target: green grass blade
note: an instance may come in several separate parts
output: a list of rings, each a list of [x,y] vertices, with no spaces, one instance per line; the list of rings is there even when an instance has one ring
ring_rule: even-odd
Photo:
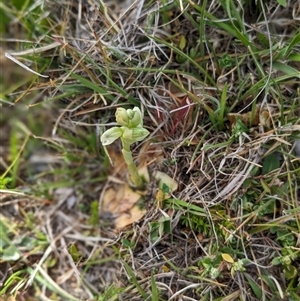
[[[159,292],[157,287],[156,284],[153,271],[152,269],[151,278],[151,287],[152,297],[152,301],[158,301],[159,299]]]
[[[130,281],[134,284],[141,296],[145,299],[149,298],[148,297],[148,296],[144,290],[141,287],[133,271],[129,265],[124,261],[122,262],[126,270],[126,271],[130,277]]]
[[[287,49],[286,53],[287,57],[291,52],[295,46],[299,46],[300,44],[300,30],[293,38],[289,44]]]
[[[262,300],[262,290],[260,286],[258,285],[257,284],[246,272],[244,275],[247,279],[250,286],[256,297],[260,300]]]
[[[113,95],[112,95],[105,90],[105,89],[100,87],[96,84],[87,79],[80,76],[74,73],[72,73],[71,76],[79,81],[85,86],[91,89],[105,97],[110,100],[113,101],[114,99]]]

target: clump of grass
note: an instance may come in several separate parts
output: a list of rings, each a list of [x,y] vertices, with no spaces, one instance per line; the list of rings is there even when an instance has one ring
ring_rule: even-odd
[[[23,6],[19,1],[2,7],[7,27],[16,20],[23,27],[22,36],[6,40],[15,52],[14,56],[48,78],[31,78],[27,86],[22,80],[15,88],[7,89],[1,100],[4,106],[13,105],[12,131],[5,137],[1,167],[1,228],[4,234],[1,245],[1,264],[6,270],[0,293],[6,295],[37,296],[36,300],[44,299],[69,300],[91,299],[104,300],[133,299],[174,300],[178,297],[194,300],[222,300],[227,299],[260,300],[299,299],[299,179],[299,155],[291,148],[299,138],[299,29],[296,16],[298,6],[291,1],[250,2],[246,1],[203,1],[143,2],[113,8],[107,3],[88,2],[81,5],[68,2],[56,6],[28,1]],[[143,123],[151,133],[151,143],[143,149],[149,170],[162,170],[179,183],[177,192],[164,191],[153,183],[143,201],[149,209],[143,219],[116,235],[105,221],[112,218],[97,210],[97,203],[106,187],[124,179],[111,168],[99,141],[104,128],[113,125],[115,108],[143,107],[145,115]],[[135,141],[130,140],[130,165],[139,148]],[[277,20],[278,14],[286,14],[287,27],[282,28]],[[0,120],[8,130],[8,115]],[[129,144],[122,147],[128,152]]]

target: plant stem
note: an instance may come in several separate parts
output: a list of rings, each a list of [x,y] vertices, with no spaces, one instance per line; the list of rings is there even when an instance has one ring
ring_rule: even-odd
[[[126,143],[122,140],[122,144],[123,148],[122,151],[125,161],[126,165],[127,163],[128,168],[133,184],[138,188],[140,188],[143,184],[141,177],[139,176],[137,168],[135,164],[134,163],[132,155],[130,148],[130,144]]]

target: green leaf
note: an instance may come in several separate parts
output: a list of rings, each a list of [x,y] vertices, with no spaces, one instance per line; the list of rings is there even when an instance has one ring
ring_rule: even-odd
[[[277,0],[277,2],[281,5],[285,7],[287,6],[287,1],[285,0]]]
[[[122,127],[120,128],[124,131],[123,132],[121,139],[125,142],[123,143],[131,144],[135,143],[135,142],[144,140],[149,134],[149,131],[146,129],[141,127],[133,128]]]
[[[133,271],[129,265],[124,261],[122,262],[128,275],[129,276],[131,281],[135,286],[139,293],[142,297],[143,299],[147,299],[148,297],[148,296],[144,290],[143,290],[138,281]]]
[[[69,248],[69,252],[74,262],[78,262],[81,256],[81,255],[78,250],[75,244],[73,243],[72,243]]]
[[[281,264],[280,257],[275,257],[272,261],[272,265],[280,265]]]
[[[298,272],[297,271],[297,267],[296,269],[293,265],[290,265],[286,266],[284,270],[285,276],[285,278],[290,280],[291,279],[295,278],[296,277]]]
[[[267,174],[272,171],[279,168],[280,166],[279,158],[278,157],[275,153],[271,153],[265,157],[263,161],[262,172],[263,175]]]
[[[277,61],[276,60],[273,64],[274,69],[275,69],[282,72],[291,77],[296,77],[300,78],[300,76],[299,71],[292,67],[287,65],[287,64],[282,63]]]
[[[101,137],[101,142],[104,146],[109,145],[122,136],[123,132],[123,130],[121,128],[117,127],[113,127],[104,132]]]
[[[159,294],[156,284],[153,274],[153,270],[152,269],[151,278],[151,287],[152,297],[152,301],[156,301],[159,300]]]
[[[179,199],[170,199],[172,198],[165,200],[166,205],[168,205],[172,208],[174,209],[185,210],[185,211],[198,216],[207,217],[207,213],[205,209],[201,208],[201,207],[187,202]]]
[[[92,202],[90,206],[90,215],[88,221],[91,226],[98,226],[99,224],[100,219],[99,215],[99,211],[98,210],[99,204],[97,200],[96,200]]]
[[[298,53],[293,53],[288,56],[288,60],[296,62],[300,62],[300,54]]]
[[[256,282],[254,282],[252,278],[246,273],[244,274],[247,279],[250,286],[256,297],[260,300],[262,300],[262,291],[260,287],[260,286],[257,285]]]
[[[157,221],[160,223],[159,228],[159,236],[161,237],[165,234],[170,234],[171,232],[171,222],[170,217],[167,217],[163,216]]]
[[[164,194],[169,194],[170,192],[170,188],[166,183],[162,183],[162,185],[161,189]]]
[[[155,222],[151,222],[149,223],[149,227],[150,239],[152,243],[155,243],[159,238],[159,232],[160,222],[159,224],[156,220]]]
[[[263,188],[267,193],[271,193],[271,190],[267,183],[266,183],[264,179],[260,179],[260,182]]]
[[[261,275],[262,280],[267,284],[270,289],[270,291],[274,292],[274,293],[278,291],[275,284],[274,285],[274,281],[270,279],[268,275]]]
[[[182,50],[186,47],[187,41],[184,35],[181,35],[180,37],[179,44],[180,45],[178,45],[180,50]]]
[[[112,101],[114,100],[114,97],[110,94],[107,91],[96,84],[87,79],[84,78],[76,74],[72,73],[71,76],[79,81],[85,86],[104,96],[108,99]]]
[[[6,261],[16,261],[20,259],[21,258],[21,254],[15,246],[11,244],[11,245],[6,248],[3,250],[1,250],[1,260]]]
[[[121,241],[122,245],[123,245],[128,248],[131,248],[132,246],[131,242],[127,239],[122,239]]]
[[[219,119],[220,129],[223,130],[224,128],[224,118],[226,106],[227,97],[227,92],[228,86],[226,82],[223,88],[221,97],[220,106]]]
[[[6,177],[4,178],[0,178],[0,189],[5,189],[8,183],[9,184],[11,181],[12,183],[12,178],[10,177]]]

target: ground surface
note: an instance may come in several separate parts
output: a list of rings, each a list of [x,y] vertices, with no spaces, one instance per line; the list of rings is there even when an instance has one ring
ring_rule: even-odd
[[[300,5],[298,1],[184,1],[94,1],[11,1],[0,5],[1,34],[0,205],[0,300],[224,300],[300,300],[300,73]],[[116,125],[115,112],[117,108],[131,109],[138,105],[143,115],[143,125],[150,133],[145,139],[131,145],[133,156],[145,183],[141,189],[134,188],[121,152],[121,142],[117,140],[105,149],[100,141],[101,134]],[[8,52],[17,62],[7,59]]]

